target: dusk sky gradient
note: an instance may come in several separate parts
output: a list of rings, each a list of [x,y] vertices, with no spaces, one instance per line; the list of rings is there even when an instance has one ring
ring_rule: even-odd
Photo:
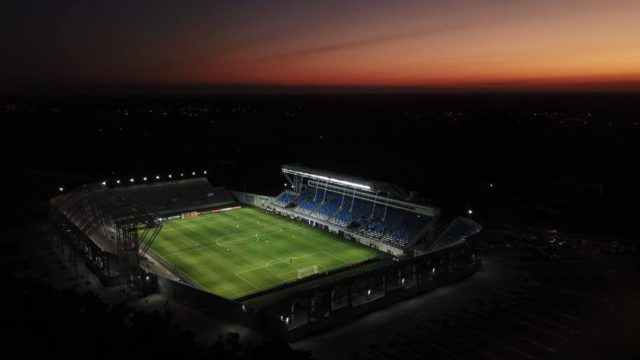
[[[0,17],[0,37],[4,50],[0,62],[0,82],[14,86],[29,83],[65,83],[160,86],[165,85],[321,86],[492,89],[640,90],[640,0],[511,0],[381,1],[377,0],[271,1],[88,1],[12,1],[4,4]]]

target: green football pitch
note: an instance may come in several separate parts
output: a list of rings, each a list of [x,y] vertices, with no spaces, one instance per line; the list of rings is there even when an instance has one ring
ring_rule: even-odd
[[[370,259],[387,257],[387,254],[283,217],[271,215],[254,208],[243,208],[234,210],[169,221],[165,222],[151,249],[183,274],[189,280],[202,288],[229,299],[236,299],[305,277],[317,272],[325,272]]]

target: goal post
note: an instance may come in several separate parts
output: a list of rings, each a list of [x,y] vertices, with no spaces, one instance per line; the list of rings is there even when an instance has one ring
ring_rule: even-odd
[[[199,216],[199,212],[197,211],[191,211],[193,212],[182,213],[181,216],[182,219],[193,217],[195,217]]]
[[[317,264],[312,266],[305,267],[297,270],[298,274],[298,279],[301,279],[318,273],[319,271]]]

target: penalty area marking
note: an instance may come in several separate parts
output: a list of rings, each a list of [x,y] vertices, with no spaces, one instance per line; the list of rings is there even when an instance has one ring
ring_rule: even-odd
[[[326,251],[320,251],[301,256],[293,257],[285,257],[274,259],[269,261],[263,265],[252,269],[241,271],[234,274],[238,277],[253,286],[254,286],[255,290],[259,290],[275,286],[272,284],[259,288],[252,283],[245,279],[242,275],[247,273],[256,271],[261,269],[265,269],[270,266],[279,263],[286,262],[292,259],[296,260],[320,254],[328,255],[342,262],[336,268],[342,267],[352,262],[347,262],[331,254]],[[285,281],[280,277],[283,275],[292,272],[297,272],[298,269],[282,273],[275,274],[280,280]],[[322,269],[323,272],[327,271],[326,267],[316,264],[311,265],[315,265]]]
[[[290,281],[292,280],[284,279],[282,277],[283,275],[293,273],[297,273],[299,270],[310,267],[311,266],[317,266],[319,270],[318,269],[318,273],[324,272],[328,271],[325,268],[320,265],[316,264],[315,264],[310,265],[310,266],[286,272],[277,274],[276,276],[284,282]],[[305,276],[306,277],[317,274],[315,273]]]

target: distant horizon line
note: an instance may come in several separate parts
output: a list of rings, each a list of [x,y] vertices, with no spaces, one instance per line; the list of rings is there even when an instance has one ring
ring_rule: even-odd
[[[127,95],[202,95],[281,94],[419,94],[543,94],[547,93],[570,94],[640,94],[640,82],[618,82],[606,83],[537,85],[521,86],[510,84],[492,84],[460,86],[428,85],[322,85],[274,84],[190,84],[168,83],[160,84],[127,83],[53,82],[25,82],[21,83],[0,83],[0,96],[63,95],[104,95],[108,96]]]

